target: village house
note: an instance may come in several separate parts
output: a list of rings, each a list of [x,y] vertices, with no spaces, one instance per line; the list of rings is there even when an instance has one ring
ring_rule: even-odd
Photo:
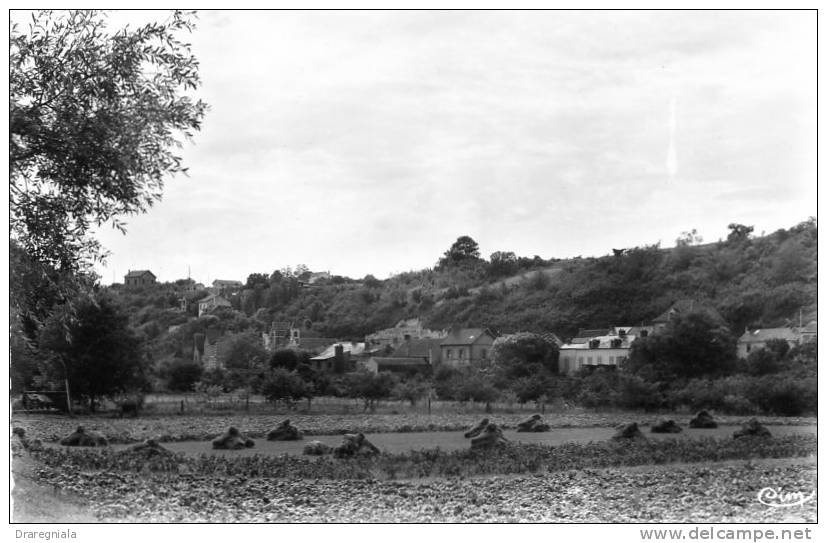
[[[597,367],[601,366],[620,367],[627,357],[632,344],[637,337],[644,336],[650,332],[647,328],[622,326],[611,328],[602,335],[573,339],[571,343],[560,346],[559,373],[571,375],[584,367]]]
[[[420,319],[416,318],[399,321],[394,327],[380,330],[366,336],[365,340],[371,350],[378,350],[383,347],[389,346],[395,348],[407,341],[427,338],[436,339],[442,339],[448,334],[444,331],[435,331],[423,327]]]
[[[494,333],[487,329],[476,328],[460,329],[451,329],[447,336],[440,342],[441,358],[441,363],[452,367],[483,366],[489,365],[492,345],[496,337]]]
[[[304,351],[316,355],[318,355],[338,341],[334,338],[314,337],[306,337],[301,333],[301,329],[295,326],[293,322],[281,321],[274,321],[271,325],[269,331],[262,333],[262,340],[264,348],[269,352],[273,352],[280,349],[288,349]]]
[[[216,294],[212,294],[198,301],[198,316],[200,317],[218,307],[231,307],[232,305],[228,300]]]
[[[399,373],[428,373],[430,369],[439,365],[441,361],[441,339],[431,338],[409,339],[405,341],[398,347],[388,354],[376,354],[375,350],[363,365],[367,369],[375,373],[382,371],[387,371]],[[380,351],[387,351],[386,347]]]
[[[156,283],[156,277],[150,270],[129,270],[124,279],[125,286],[130,287],[144,286],[154,284]]]
[[[744,334],[739,338],[737,345],[737,356],[740,358],[746,358],[752,352],[766,347],[767,342],[771,340],[785,340],[791,348],[802,344],[811,342],[817,340],[817,322],[813,321],[804,326],[794,327],[767,328],[752,330],[746,330]]]
[[[343,342],[332,345],[320,354],[310,359],[310,365],[314,370],[321,371],[349,371],[355,368],[357,358],[363,358],[365,355],[365,343]]]
[[[240,281],[234,280],[225,280],[217,279],[212,282],[212,290],[214,294],[226,294],[234,292],[239,290],[243,288],[244,284]]]

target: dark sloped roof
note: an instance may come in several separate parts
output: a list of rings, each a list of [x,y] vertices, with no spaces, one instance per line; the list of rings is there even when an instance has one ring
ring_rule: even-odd
[[[584,338],[606,335],[608,329],[604,328],[599,329],[580,329],[577,334],[577,338]]]
[[[152,275],[152,277],[157,277],[149,270],[130,270],[126,275],[125,277],[131,278],[135,278],[140,277],[146,274]]]
[[[404,342],[393,351],[391,355],[393,357],[404,357],[408,356],[419,357],[428,357],[432,348],[437,352],[442,342],[442,339],[433,339],[425,338],[423,339],[414,339]]]

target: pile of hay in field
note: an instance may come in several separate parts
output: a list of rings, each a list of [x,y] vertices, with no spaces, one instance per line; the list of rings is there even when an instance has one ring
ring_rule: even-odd
[[[379,454],[380,450],[366,439],[362,433],[356,434],[343,434],[343,441],[341,445],[333,449],[333,455],[337,458],[344,458],[359,455],[370,455]]]
[[[82,426],[78,426],[76,430],[71,434],[60,440],[60,444],[66,446],[93,447],[101,446],[102,447],[108,446],[108,440],[102,433],[94,431],[87,431]]]
[[[212,449],[223,449],[236,450],[246,448],[250,448],[254,446],[254,441],[247,437],[234,427],[230,427],[225,434],[222,435],[212,441]]]
[[[678,425],[675,421],[670,419],[668,420],[662,419],[651,427],[651,433],[678,433],[682,432],[682,427]]]
[[[542,421],[541,415],[535,414],[530,418],[522,422],[517,425],[517,432],[546,432],[550,430],[550,425]]]
[[[733,438],[738,438],[750,436],[763,437],[771,437],[771,432],[755,418],[753,418],[744,424],[741,429],[738,430],[733,433]]]
[[[616,432],[611,439],[616,441],[635,440],[644,440],[646,439],[644,435],[640,430],[637,423],[633,422],[628,424],[618,426]]]
[[[267,440],[271,441],[278,440],[284,441],[297,440],[302,440],[302,434],[300,430],[294,426],[291,425],[289,419],[287,419],[274,429],[267,434]]]
[[[315,440],[306,444],[303,449],[303,454],[308,455],[320,456],[331,453],[333,449],[329,446],[317,440]]]
[[[509,444],[509,440],[505,438],[500,427],[492,423],[486,425],[485,429],[480,432],[478,436],[471,439],[471,449],[473,450],[486,449],[501,445]]]
[[[485,418],[474,427],[468,431],[464,433],[464,438],[469,439],[478,436],[489,424],[489,418]]]
[[[690,420],[689,424],[690,428],[697,428],[706,429],[717,428],[718,426],[717,422],[713,418],[707,411],[703,410],[698,412],[694,418]]]

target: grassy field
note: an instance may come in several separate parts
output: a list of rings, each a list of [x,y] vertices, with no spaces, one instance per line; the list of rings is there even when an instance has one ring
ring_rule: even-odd
[[[722,426],[712,430],[686,429],[689,414],[668,415],[685,427],[683,434],[651,435],[648,426],[664,414],[579,412],[546,414],[553,431],[539,434],[515,433],[513,428],[526,414],[493,414],[488,418],[506,427],[513,446],[490,452],[470,451],[461,430],[479,421],[481,413],[317,415],[290,415],[292,422],[310,435],[300,442],[268,442],[260,437],[285,417],[236,413],[207,416],[163,416],[128,418],[15,415],[11,424],[25,429],[27,436],[48,442],[44,453],[23,451],[13,459],[14,522],[505,522],[779,522],[815,522],[816,499],[796,508],[772,508],[757,502],[757,491],[768,486],[800,491],[815,488],[816,419],[760,417],[773,433],[772,439],[734,440],[730,434],[748,417],[716,417]],[[311,438],[337,445],[344,431],[363,431],[384,452],[378,457],[347,460],[298,456],[299,449]],[[79,424],[105,432],[116,445],[105,449],[73,450],[53,444]],[[212,452],[207,440],[233,424],[257,437],[253,450]],[[124,451],[126,443],[161,435],[174,454],[153,459]],[[638,421],[648,440],[621,444],[609,440],[617,423]]]
[[[325,436],[354,432],[370,434],[405,432],[457,432],[473,426],[485,417],[507,429],[514,429],[518,423],[527,418],[525,413],[447,413],[426,415],[415,413],[393,414],[321,414],[317,415],[297,414],[251,414],[236,412],[205,415],[143,416],[136,418],[115,418],[106,415],[70,417],[54,415],[13,414],[11,424],[24,429],[28,435],[46,442],[56,442],[70,433],[79,425],[102,432],[113,443],[130,443],[156,437],[165,442],[184,441],[204,441],[220,435],[230,426],[234,426],[254,438],[261,438],[287,417],[307,436]],[[579,410],[545,414],[544,419],[553,429],[574,428],[612,428],[622,423],[637,422],[644,428],[663,418],[671,418],[686,428],[692,415],[683,413],[655,414],[628,412],[596,412]],[[815,417],[757,417],[763,424],[777,426],[811,426],[816,424]],[[751,417],[715,415],[721,426],[741,425]]]

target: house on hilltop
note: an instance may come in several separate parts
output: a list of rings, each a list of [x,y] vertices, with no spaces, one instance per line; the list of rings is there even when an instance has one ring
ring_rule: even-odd
[[[200,317],[218,307],[232,307],[232,304],[226,299],[216,294],[212,294],[198,301],[198,316]]]
[[[156,277],[150,270],[129,270],[124,279],[125,286],[130,287],[151,285],[156,283]]]
[[[460,329],[455,328],[440,342],[441,358],[442,363],[452,367],[487,366],[490,362],[491,349],[496,336],[493,332],[487,329],[475,328]]]
[[[244,285],[241,281],[233,280],[227,280],[215,279],[212,284],[212,289],[215,294],[222,294],[236,291],[242,289]]]

